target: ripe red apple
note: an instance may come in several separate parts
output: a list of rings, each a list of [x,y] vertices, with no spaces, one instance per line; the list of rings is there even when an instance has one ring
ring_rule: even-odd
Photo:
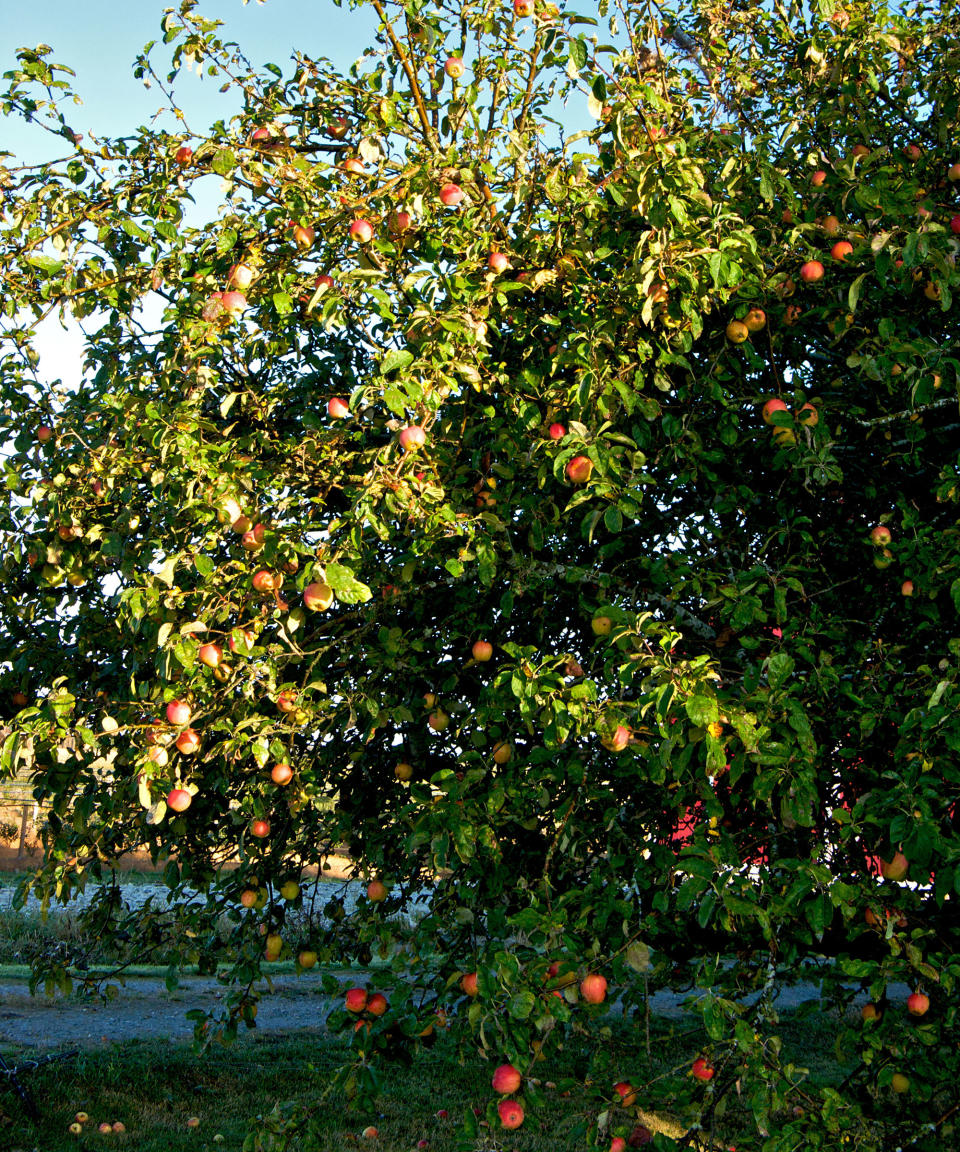
[[[909,1013],[916,1016],[924,1016],[929,1009],[930,1005],[929,996],[919,991],[915,991],[907,998],[906,1005]]]
[[[178,727],[189,724],[192,714],[190,705],[184,701],[174,700],[167,704],[166,709],[166,715],[169,723]]]
[[[493,650],[493,646],[488,641],[482,640],[478,640],[472,646],[471,650],[473,659],[478,662],[488,662],[492,658]]]
[[[825,183],[827,179],[827,171],[818,168],[811,176],[810,182],[813,187],[822,187]]]
[[[330,608],[334,600],[334,593],[330,586],[322,582],[315,582],[306,586],[303,593],[305,607],[311,611],[325,611]]]
[[[635,1088],[628,1082],[620,1082],[614,1085],[615,1092],[620,1096],[622,1105],[626,1107],[631,1106],[636,1103],[637,1096]]]
[[[188,755],[196,752],[200,746],[200,739],[199,734],[194,728],[186,727],[178,736],[175,746],[182,754]]]
[[[510,262],[508,258],[504,253],[497,251],[491,251],[488,256],[487,265],[489,269],[495,273],[499,274],[504,272],[510,268]]]
[[[283,786],[289,783],[293,777],[293,771],[291,766],[286,763],[278,763],[273,766],[271,770],[271,778],[273,782],[279,786]]]
[[[365,1139],[375,1139],[379,1137],[378,1129],[374,1126],[366,1126],[360,1135]]]
[[[705,1082],[713,1078],[715,1070],[711,1063],[705,1057],[699,1057],[694,1060],[692,1067],[692,1073],[695,1079]]]
[[[186,789],[180,788],[173,788],[168,794],[166,800],[167,806],[175,812],[182,812],[189,808],[192,802],[192,796]]]
[[[36,430],[36,438],[39,443],[48,443],[54,437],[54,429],[50,426],[46,424],[40,424]]]
[[[427,437],[423,428],[417,425],[412,425],[404,428],[400,431],[399,438],[400,443],[405,452],[414,451],[422,447],[426,442]]]
[[[98,1124],[98,1132],[104,1135],[108,1134],[112,1134],[112,1123],[105,1121]]]
[[[897,882],[905,879],[909,869],[909,862],[902,852],[897,851],[894,855],[892,859],[888,861],[881,859],[880,864],[881,875],[886,879]]]
[[[279,590],[282,585],[282,578],[277,574],[265,569],[258,569],[253,575],[251,579],[252,587],[259,593],[263,594]]]
[[[955,234],[960,234],[960,215],[954,215],[950,221],[950,225],[951,231]]]
[[[400,235],[410,230],[413,225],[413,217],[407,210],[397,210],[391,214],[388,224],[391,232],[396,235]]]
[[[345,995],[345,1006],[347,1011],[358,1014],[366,1009],[368,996],[365,988],[355,987],[348,990]]]
[[[552,423],[548,430],[548,435],[551,440],[558,440],[564,438],[568,432],[562,423]]]
[[[590,973],[582,980],[580,986],[580,992],[585,1002],[593,1004],[600,1004],[605,1000],[608,986],[606,978],[602,974]]]
[[[903,582],[901,589],[901,594],[905,597],[912,597],[914,590],[914,584],[910,579]]]
[[[625,1152],[627,1145],[627,1141],[622,1137],[616,1136],[611,1139],[611,1142],[609,1152]]]
[[[476,972],[471,972],[463,975],[460,981],[460,987],[465,994],[470,997],[475,997],[478,993],[478,978]]]
[[[812,260],[804,263],[800,269],[800,278],[806,283],[813,283],[822,279],[826,270],[820,261]]]
[[[285,713],[289,713],[295,710],[297,706],[297,692],[291,689],[287,689],[279,693],[276,703],[279,710]]]
[[[465,68],[462,57],[455,56],[447,59],[444,65],[444,70],[447,75],[453,79],[458,79],[464,74]]]
[[[365,174],[365,166],[362,160],[356,157],[348,157],[341,165],[342,170],[348,174],[357,175]]]
[[[342,398],[334,397],[328,401],[327,408],[328,414],[335,419],[344,419],[350,416],[350,410],[348,405]]]
[[[919,160],[922,154],[922,149],[917,144],[913,143],[913,144],[908,145],[903,149],[903,153],[906,158],[912,162]]]
[[[629,745],[631,737],[631,731],[628,727],[618,724],[612,735],[605,737],[602,741],[604,747],[613,752],[617,753],[626,749]]]
[[[853,245],[848,241],[842,240],[835,243],[831,249],[831,258],[838,262],[843,262],[853,251]]]
[[[522,1106],[516,1101],[507,1099],[499,1102],[498,1109],[501,1125],[505,1129],[513,1130],[521,1126],[524,1119],[524,1112]],[[515,0],[515,7],[520,4],[527,4],[528,0]]]
[[[819,421],[819,413],[817,408],[813,405],[809,403],[804,403],[796,414],[797,421],[809,427],[813,427],[817,425]]]
[[[254,837],[261,838],[266,838],[270,832],[270,825],[268,821],[264,819],[253,820],[250,826],[251,833]]]
[[[445,206],[452,207],[459,205],[464,197],[463,191],[459,185],[452,183],[446,183],[441,188],[439,192],[439,197],[441,201]]]
[[[247,302],[246,298],[242,292],[234,290],[224,291],[220,296],[220,302],[222,306],[230,316],[237,316],[247,308]]]
[[[251,551],[259,550],[263,546],[265,539],[266,529],[263,524],[258,524],[241,535],[241,546],[244,550]]]
[[[239,650],[244,650],[249,651],[254,646],[256,639],[254,633],[246,629],[239,629],[243,641],[239,642],[231,635],[228,640],[228,644],[231,651],[235,653]]]
[[[861,1016],[864,1021],[871,1020],[875,1020],[880,1018],[882,1014],[880,1010],[876,1004],[870,1002],[862,1006],[861,1011]]]
[[[832,237],[838,233],[840,226],[840,221],[836,215],[830,214],[820,220],[820,225],[825,234]]]
[[[292,236],[298,248],[305,250],[313,246],[315,239],[315,231],[312,226],[307,226],[296,224],[292,224]]]
[[[174,158],[176,163],[182,167],[188,166],[192,161],[194,153],[192,148],[184,145],[177,149]]]
[[[370,222],[365,219],[357,219],[352,222],[349,229],[349,237],[354,241],[361,244],[369,243],[373,238],[374,234],[374,230]]]
[[[500,1095],[509,1096],[519,1089],[523,1078],[521,1072],[511,1064],[506,1063],[497,1067],[493,1073],[492,1082],[493,1090]]]
[[[254,273],[250,266],[244,263],[233,264],[228,273],[227,282],[227,286],[244,292],[250,286],[254,278]]]
[[[887,527],[883,525],[877,525],[870,531],[870,540],[876,546],[886,546],[890,544],[892,539],[891,533]]]
[[[326,126],[325,131],[327,135],[336,140],[340,140],[345,137],[349,129],[349,125],[347,120],[343,116],[337,117]]]
[[[379,903],[386,900],[388,893],[387,888],[381,880],[377,879],[368,884],[366,892],[368,900],[372,903]]]
[[[367,1011],[371,1014],[378,1017],[382,1016],[387,1012],[389,1005],[387,998],[382,993],[376,992],[370,996],[367,1002]]]
[[[586,483],[590,478],[593,468],[593,463],[586,455],[577,455],[568,462],[565,470],[567,478],[573,483]]]
[[[197,653],[197,657],[200,662],[209,667],[214,668],[218,667],[222,659],[222,649],[217,643],[208,643],[200,646]]]

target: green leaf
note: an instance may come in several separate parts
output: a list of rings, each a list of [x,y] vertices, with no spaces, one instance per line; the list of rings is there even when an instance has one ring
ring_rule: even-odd
[[[380,367],[381,375],[387,375],[393,372],[404,369],[414,362],[415,357],[411,352],[405,349],[393,349],[386,354],[381,362]]]
[[[211,168],[217,174],[224,177],[230,176],[236,166],[237,162],[234,152],[228,148],[222,148],[216,152],[211,162]]]
[[[372,598],[372,593],[369,587],[357,579],[353,571],[344,565],[337,563],[330,563],[325,566],[326,581],[334,591],[338,600],[347,604],[366,602]]]
[[[719,712],[716,698],[697,693],[687,698],[685,708],[687,715],[691,722],[700,727],[705,727],[709,724],[718,721]]]

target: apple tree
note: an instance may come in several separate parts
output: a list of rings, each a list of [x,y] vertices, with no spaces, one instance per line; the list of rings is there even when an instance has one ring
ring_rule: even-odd
[[[20,51],[6,74],[2,109],[50,134],[47,163],[3,162],[0,226],[2,309],[4,773],[29,772],[46,814],[44,862],[25,885],[49,904],[92,892],[83,915],[101,931],[208,969],[227,962],[233,989],[221,1018],[197,1023],[205,1040],[252,1023],[263,958],[372,964],[375,972],[332,1019],[353,1031],[355,1057],[336,1083],[348,1094],[371,1092],[377,1053],[427,1043],[445,1026],[469,1052],[510,1068],[492,1124],[548,1123],[549,1107],[533,1080],[565,1037],[594,1045],[588,1140],[603,1147],[635,1126],[609,1108],[618,1079],[687,1134],[657,1136],[657,1148],[715,1147],[735,1132],[738,1150],[945,1148],[958,1136],[957,978],[960,973],[960,431],[957,345],[960,19],[955,3],[601,4],[579,13],[535,0],[488,4],[373,0],[377,39],[346,74],[319,57],[257,68],[186,0],[135,69],[169,99],[170,119],[106,141],[75,134],[68,72],[46,47]],[[605,1063],[605,1013],[639,1021],[658,988],[686,990],[703,1026],[703,1052],[664,1078]],[[817,1081],[785,1053],[777,992],[796,979],[814,983],[836,1018],[838,1076]],[[135,850],[162,864],[170,907],[125,908],[110,863]],[[208,129],[191,124],[176,100],[177,73],[201,66],[240,108]],[[69,380],[45,370],[42,330],[57,317],[83,330],[85,357]],[[321,1146],[309,1115],[275,1116],[262,1147]],[[353,888],[315,882],[336,852],[349,857]],[[35,979],[67,988],[77,972],[51,959]]]

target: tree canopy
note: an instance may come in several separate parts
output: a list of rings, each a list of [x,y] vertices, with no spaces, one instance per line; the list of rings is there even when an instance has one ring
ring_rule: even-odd
[[[2,510],[3,773],[29,771],[48,816],[45,859],[29,886],[49,902],[98,886],[86,916],[126,923],[108,865],[126,851],[148,849],[183,911],[175,922],[141,911],[137,947],[176,940],[186,963],[231,962],[236,988],[218,1025],[230,1034],[249,1014],[264,948],[389,963],[405,975],[382,1022],[358,1035],[346,1089],[370,1091],[369,1065],[379,1048],[422,1041],[438,1016],[527,1073],[572,1031],[597,1037],[610,1000],[637,1019],[652,988],[693,988],[710,1043],[696,1072],[640,1089],[686,1115],[688,1135],[656,1147],[702,1147],[736,1094],[756,1119],[741,1150],[945,1148],[956,1133],[960,751],[960,434],[957,341],[960,21],[955,4],[601,4],[580,14],[535,0],[492,4],[371,1],[381,25],[376,41],[347,74],[308,56],[258,69],[186,0],[135,68],[166,95],[181,130],[145,126],[110,141],[76,135],[68,71],[46,47],[21,51],[5,79],[2,110],[53,134],[50,161],[0,169]],[[837,1087],[817,1088],[782,1055],[775,988],[799,976],[821,982],[823,1005],[846,1010],[863,989],[880,1005],[875,1019],[841,1015],[836,1050],[849,1073]],[[284,919],[308,897],[279,890],[343,849],[370,890],[348,914],[334,896],[309,940],[284,938]],[[243,98],[241,113],[201,131],[177,110],[176,74],[192,65]],[[70,380],[44,374],[40,322],[56,315],[83,326],[85,357]],[[921,1018],[886,993],[903,982],[930,998]],[[519,1101],[535,1116],[547,1107],[527,1078]],[[36,978],[69,982],[53,960]]]

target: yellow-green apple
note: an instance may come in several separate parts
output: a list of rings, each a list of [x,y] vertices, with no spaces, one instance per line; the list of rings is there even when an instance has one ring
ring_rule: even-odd
[[[444,65],[444,70],[447,75],[453,79],[458,79],[463,76],[465,69],[464,63],[462,57],[456,56],[447,58]]]
[[[170,790],[167,796],[166,801],[168,807],[175,812],[182,812],[189,808],[192,802],[192,795],[185,789],[177,787]]]
[[[459,205],[464,198],[464,193],[461,187],[454,183],[446,183],[440,188],[439,195],[440,200],[445,206],[452,207]]]
[[[165,767],[169,761],[169,755],[166,748],[157,744],[149,748],[148,755],[148,759],[159,767]]]
[[[378,878],[368,884],[366,892],[368,900],[372,903],[377,903],[385,901],[388,894],[387,889],[383,882]]]
[[[591,622],[591,628],[595,635],[600,636],[606,636],[611,633],[613,622],[609,616],[604,615],[600,615],[593,618]]]
[[[373,238],[374,230],[370,222],[365,219],[356,219],[351,224],[349,230],[350,239],[358,243],[363,244],[369,243]]]
[[[285,786],[290,782],[293,776],[293,772],[292,768],[288,763],[282,762],[274,765],[271,770],[271,778],[273,782],[279,786]]]
[[[315,951],[308,949],[304,949],[298,954],[297,961],[298,965],[303,969],[308,970],[316,966],[318,957]]]
[[[432,692],[428,692],[423,695],[424,708],[432,709],[436,706],[438,698],[436,694]]]
[[[377,992],[370,995],[367,1004],[367,1010],[371,1015],[379,1017],[384,1015],[389,1007],[388,999],[381,993]]]
[[[903,852],[897,851],[890,861],[881,859],[880,864],[880,869],[882,878],[897,882],[904,880],[908,873],[909,867],[909,863]]]
[[[270,832],[270,825],[268,821],[264,819],[257,819],[251,822],[250,829],[251,833],[254,837],[262,839],[267,837]]]
[[[166,715],[169,723],[176,726],[181,726],[189,724],[192,712],[189,703],[176,699],[169,702],[166,707]]]
[[[914,991],[907,999],[907,1008],[909,1013],[916,1016],[924,1016],[929,1009],[930,1005],[929,996],[919,991]]]
[[[706,1057],[699,1057],[694,1060],[691,1070],[694,1078],[705,1082],[711,1080],[715,1073],[715,1069]]]
[[[405,452],[415,451],[423,446],[426,442],[426,434],[423,428],[417,425],[412,425],[404,428],[400,431],[399,440],[401,446]]]
[[[491,660],[493,653],[493,648],[492,644],[484,640],[477,640],[472,646],[471,652],[473,659],[477,662],[487,662]]]
[[[68,1130],[71,1134],[76,1135],[82,1134],[83,1128],[82,1123],[75,1121],[68,1126]]]
[[[300,895],[300,888],[298,882],[292,879],[285,882],[280,889],[280,894],[283,899],[287,901],[295,900]]]
[[[438,732],[446,731],[450,723],[450,719],[449,715],[439,708],[431,713],[428,719],[428,724],[431,729]]]
[[[593,469],[593,463],[586,455],[577,455],[570,460],[566,466],[566,477],[573,483],[584,483],[589,480]]]
[[[511,1064],[506,1063],[497,1067],[493,1073],[492,1082],[493,1090],[500,1095],[507,1096],[511,1095],[519,1089],[523,1078],[521,1072]]]
[[[404,762],[400,762],[395,765],[394,773],[395,778],[400,781],[408,781],[412,778],[414,770],[411,764]]]
[[[750,333],[754,333],[762,330],[766,324],[766,315],[763,309],[757,307],[753,307],[748,310],[743,322]]]
[[[501,1125],[505,1129],[511,1130],[519,1128],[522,1124],[524,1119],[524,1112],[522,1106],[514,1100],[506,1099],[499,1102],[498,1109]],[[515,7],[519,4],[526,4],[528,0],[515,0]]]
[[[906,1075],[900,1072],[895,1072],[891,1079],[891,1087],[894,1092],[898,1094],[904,1094],[910,1089],[910,1080]]]
[[[342,399],[338,397],[333,397],[328,401],[327,410],[331,418],[338,419],[344,419],[350,416],[350,410],[348,404]]]
[[[512,759],[513,751],[513,745],[506,741],[498,741],[493,748],[493,759],[496,764],[503,765],[507,763]]]
[[[745,324],[737,320],[732,320],[726,327],[725,333],[728,340],[734,344],[740,344],[746,341],[750,335],[749,330]]]
[[[590,973],[580,983],[580,994],[586,1002],[592,1004],[601,1004],[606,997],[608,984],[606,979],[602,974]]]
[[[215,668],[219,665],[222,659],[222,649],[218,644],[210,642],[200,646],[197,653],[197,657],[200,662],[208,667]]]
[[[363,1012],[366,1007],[368,997],[366,989],[359,987],[355,987],[348,990],[345,995],[345,1007],[347,1011],[357,1014]]]
[[[799,274],[801,279],[806,283],[813,283],[822,279],[825,273],[824,267],[822,263],[816,260],[806,261],[801,267]]]
[[[311,611],[325,611],[330,608],[334,600],[334,592],[330,586],[322,582],[313,582],[305,587],[303,594],[304,604]]]

